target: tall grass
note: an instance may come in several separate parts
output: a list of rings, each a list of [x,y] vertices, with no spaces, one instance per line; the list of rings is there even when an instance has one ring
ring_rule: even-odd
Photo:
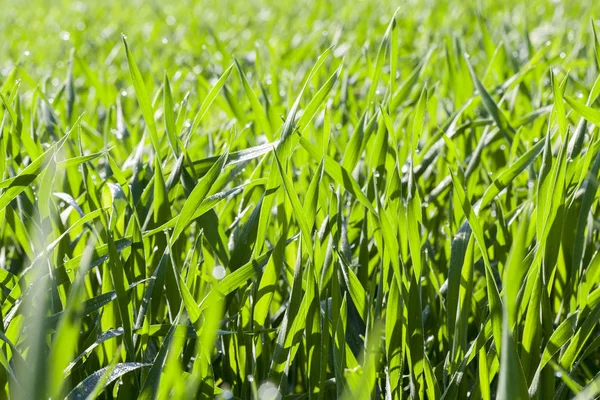
[[[598,5],[533,2],[506,5],[408,2],[394,12],[394,4],[323,2],[180,4],[108,2],[106,6],[84,3],[26,6],[10,0],[0,21],[0,143],[0,365],[0,397],[29,399],[156,398],[290,399],[369,398],[593,399],[600,395],[600,231],[598,181],[600,166],[600,40],[593,15]]]

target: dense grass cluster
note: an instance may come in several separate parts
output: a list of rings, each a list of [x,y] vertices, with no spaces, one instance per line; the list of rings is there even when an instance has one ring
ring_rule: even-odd
[[[586,1],[565,3],[537,1],[471,5],[456,1],[356,2],[253,1],[195,2],[58,2],[8,0],[0,15],[0,397],[31,399],[93,398],[388,399],[412,398],[591,399],[600,394],[600,134],[600,40],[594,18],[600,7]]]

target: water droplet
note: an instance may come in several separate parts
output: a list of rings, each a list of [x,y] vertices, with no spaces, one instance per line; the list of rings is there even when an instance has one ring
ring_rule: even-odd
[[[167,44],[168,43],[168,39],[165,37],[163,37],[161,41],[163,44]]]
[[[281,399],[281,395],[277,387],[277,386],[270,382],[265,382],[260,386],[258,390],[258,394],[260,399],[269,400],[277,400]]]
[[[25,50],[23,54],[26,56],[29,56],[31,54],[29,50]]]
[[[68,41],[70,38],[70,33],[66,31],[62,31],[60,34],[60,38],[64,41]]]
[[[176,22],[176,18],[174,16],[170,15],[166,17],[166,23],[170,26],[174,25]]]
[[[222,280],[225,276],[226,275],[226,271],[224,267],[220,265],[218,265],[214,267],[212,273],[213,277],[218,280]]]

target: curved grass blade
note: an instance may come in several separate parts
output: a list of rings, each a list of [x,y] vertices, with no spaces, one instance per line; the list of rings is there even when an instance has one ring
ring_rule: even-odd
[[[128,46],[125,35],[122,35],[122,39],[126,54],[128,64],[137,99],[146,125],[148,129],[153,147],[157,155],[160,154],[160,144],[157,130],[154,118],[154,111],[142,76]]]

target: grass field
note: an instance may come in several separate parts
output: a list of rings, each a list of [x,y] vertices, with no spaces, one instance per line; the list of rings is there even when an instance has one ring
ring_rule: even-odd
[[[0,398],[23,399],[192,399],[398,399],[402,398],[487,399],[593,399],[600,395],[600,132],[600,1],[467,2],[418,0],[373,2],[313,1],[87,1],[3,0],[0,11]]]

